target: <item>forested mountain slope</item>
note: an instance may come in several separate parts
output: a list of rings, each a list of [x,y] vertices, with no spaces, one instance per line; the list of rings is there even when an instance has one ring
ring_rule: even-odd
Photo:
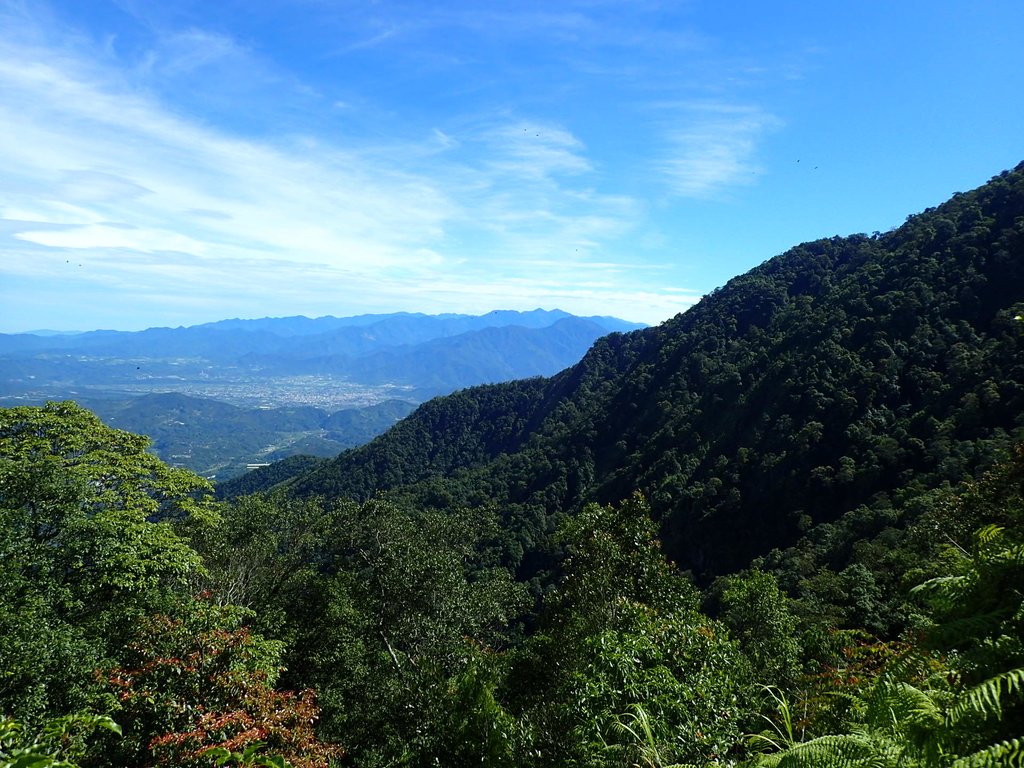
[[[473,389],[427,403],[396,428],[364,447],[349,452],[292,482],[294,493],[368,497],[381,490],[441,507],[495,502],[526,553],[542,548],[558,517],[590,500],[618,501],[638,489],[646,494],[662,523],[667,553],[681,565],[706,576],[728,572],[777,547],[788,546],[812,526],[852,515],[870,529],[894,518],[904,498],[975,472],[1006,450],[1024,426],[1024,349],[1017,315],[1024,306],[1024,170],[1024,164],[882,235],[823,239],[798,246],[729,282],[687,312],[655,328],[601,338],[579,364],[554,377]]]

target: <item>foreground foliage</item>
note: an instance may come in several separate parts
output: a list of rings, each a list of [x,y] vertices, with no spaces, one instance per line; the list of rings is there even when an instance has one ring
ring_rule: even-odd
[[[302,767],[337,765],[705,766],[764,765],[996,766],[1020,763],[1024,699],[1024,450],[979,480],[936,498],[899,540],[903,555],[931,553],[906,573],[905,601],[918,603],[916,624],[898,641],[809,622],[771,573],[754,569],[728,577],[703,594],[662,555],[650,506],[639,495],[616,507],[590,504],[558,528],[558,547],[565,553],[550,589],[533,594],[506,569],[508,543],[495,511],[467,510],[455,515],[379,502],[361,503],[251,496],[229,504],[211,502],[201,479],[166,468],[143,451],[144,441],[109,429],[70,403],[1,412],[4,540],[0,699],[5,715],[3,754],[10,765],[151,766],[270,765]]]
[[[912,588],[926,600],[928,621],[917,645],[890,646],[893,653],[861,681],[851,674],[825,692],[845,694],[845,706],[837,719],[834,706],[804,699],[824,725],[838,728],[809,739],[794,732],[794,711],[783,694],[772,692],[779,709],[768,731],[753,739],[774,749],[772,755],[758,759],[755,765],[780,766],[880,765],[931,768],[1024,765],[1024,659],[1021,626],[1024,604],[1024,449],[1018,449],[1015,459],[997,468],[978,483],[968,483],[937,516],[922,521],[922,526],[943,518],[981,522],[996,516],[1006,527],[990,523],[975,532],[968,548],[952,538],[940,553],[944,572]]]
[[[27,767],[45,759],[93,765],[207,764],[199,758],[204,746],[234,746],[265,739],[286,753],[311,757],[304,765],[326,765],[331,751],[318,747],[311,729],[317,715],[311,700],[273,691],[282,647],[242,628],[237,609],[215,609],[190,597],[191,587],[207,570],[186,536],[221,525],[219,509],[208,498],[209,484],[193,474],[167,466],[145,451],[147,439],[105,427],[94,415],[68,402],[43,407],[0,410],[0,643],[0,712],[8,718],[5,734],[12,765]],[[87,745],[75,734],[88,724],[123,732],[123,738],[96,738]]]

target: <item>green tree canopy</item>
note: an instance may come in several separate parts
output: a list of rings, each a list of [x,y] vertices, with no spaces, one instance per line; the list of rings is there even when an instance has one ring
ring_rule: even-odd
[[[92,674],[135,617],[167,601],[202,564],[196,552],[173,529],[169,519],[193,513],[213,514],[201,499],[210,490],[207,482],[187,471],[171,468],[145,451],[148,439],[106,427],[91,413],[69,402],[0,410],[0,706],[15,715],[71,711],[88,704]]]

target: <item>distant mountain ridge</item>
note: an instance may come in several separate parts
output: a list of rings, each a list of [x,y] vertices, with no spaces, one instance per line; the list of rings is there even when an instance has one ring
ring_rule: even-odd
[[[444,330],[441,335],[452,335],[482,328],[513,325],[531,328],[543,328],[563,319],[576,317],[596,323],[610,332],[645,327],[642,323],[633,323],[608,316],[580,317],[557,309],[551,310],[536,309],[531,311],[494,310],[482,315],[473,315],[454,313],[429,314],[404,312],[381,314],[367,314],[348,317],[323,316],[315,318],[296,316],[280,318],[240,319],[229,319],[199,325],[193,327],[226,330],[262,330],[284,336],[314,335],[343,328],[376,326],[395,322],[412,324],[425,320]]]
[[[545,327],[532,327],[516,325],[491,326],[442,337],[429,338],[417,343],[391,344],[359,353],[328,352],[310,357],[310,346],[303,347],[303,352],[291,358],[284,353],[273,356],[249,356],[243,360],[273,370],[282,370],[311,374],[338,373],[367,384],[379,384],[398,381],[411,381],[410,372],[416,372],[414,392],[425,398],[457,388],[452,383],[489,383],[540,375],[551,375],[567,367],[567,360],[578,360],[594,340],[606,334],[607,330],[591,320],[569,316]]]
[[[100,354],[122,354],[153,353],[153,344],[160,344],[165,354],[205,353],[227,358],[239,355],[294,350],[294,337],[324,337],[320,343],[327,352],[359,354],[385,346],[413,344],[493,327],[515,326],[538,329],[552,326],[559,321],[577,317],[563,311],[538,309],[527,312],[496,310],[483,315],[399,313],[345,317],[325,316],[311,319],[303,316],[246,320],[232,319],[191,326],[149,328],[141,331],[96,330],[76,333],[0,334],[0,353],[25,350],[84,351]],[[607,332],[632,330],[646,325],[604,316],[576,318],[589,321]]]
[[[230,366],[239,370],[235,373],[266,377],[326,374],[376,386],[387,382],[407,387],[409,399],[420,399],[472,385],[531,375],[550,375],[576,362],[595,339],[607,333],[645,326],[609,317],[578,318],[560,310],[537,310],[529,312],[497,311],[478,316],[449,314],[433,315],[402,313],[351,317],[234,319],[181,328],[153,328],[138,332],[96,331],[62,336],[0,335],[0,364],[7,375],[0,383],[0,394],[10,394],[48,381],[66,383],[68,389],[83,385],[141,385],[154,392],[158,381],[223,376]]]
[[[610,317],[579,318],[559,310],[497,311],[478,316],[453,314],[435,315],[404,313],[350,317],[233,319],[184,328],[153,328],[138,332],[97,331],[59,336],[0,335],[0,403],[40,403],[73,398],[96,411],[111,425],[151,436],[157,453],[169,463],[185,466],[206,475],[236,475],[249,463],[270,461],[298,453],[330,456],[371,439],[428,398],[477,384],[556,373],[578,361],[596,339],[612,331],[640,326]]]

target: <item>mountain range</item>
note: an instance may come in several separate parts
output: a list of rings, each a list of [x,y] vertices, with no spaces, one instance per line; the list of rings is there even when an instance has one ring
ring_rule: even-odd
[[[99,331],[62,335],[0,334],[0,364],[5,372],[0,382],[0,394],[13,395],[35,390],[106,389],[131,388],[155,391],[163,380],[235,380],[244,376],[258,376],[265,381],[294,375],[328,374],[356,384],[390,384],[411,389],[416,400],[471,385],[533,375],[551,374],[577,361],[595,339],[607,333],[644,326],[610,317],[577,317],[558,310],[537,310],[530,312],[496,311],[479,316],[399,314],[309,318],[301,317],[230,320],[188,327],[149,329],[137,332]]]
[[[104,330],[75,333],[39,332],[35,334],[0,334],[0,354],[13,355],[28,352],[63,352],[88,354],[95,357],[152,357],[156,358],[199,357],[222,363],[236,363],[250,356],[280,356],[286,360],[300,360],[331,355],[353,357],[397,347],[406,347],[492,328],[509,327],[538,330],[549,328],[561,321],[572,321],[579,327],[596,326],[607,332],[638,328],[644,325],[602,316],[578,317],[562,311],[537,309],[529,312],[498,310],[482,315],[399,313],[345,317],[324,316],[313,319],[305,317],[266,318],[250,320],[232,319],[192,326],[172,328],[152,328],[135,332]]]
[[[156,453],[169,462],[220,479],[241,473],[247,466],[298,454],[330,456],[379,434],[423,400],[470,385],[555,373],[578,361],[596,339],[609,332],[643,326],[609,317],[580,318],[558,310],[494,311],[481,316],[397,314],[348,317],[235,319],[182,328],[153,328],[138,332],[94,331],[85,333],[0,335],[0,403],[18,404],[75,398],[115,426],[151,436]]]

